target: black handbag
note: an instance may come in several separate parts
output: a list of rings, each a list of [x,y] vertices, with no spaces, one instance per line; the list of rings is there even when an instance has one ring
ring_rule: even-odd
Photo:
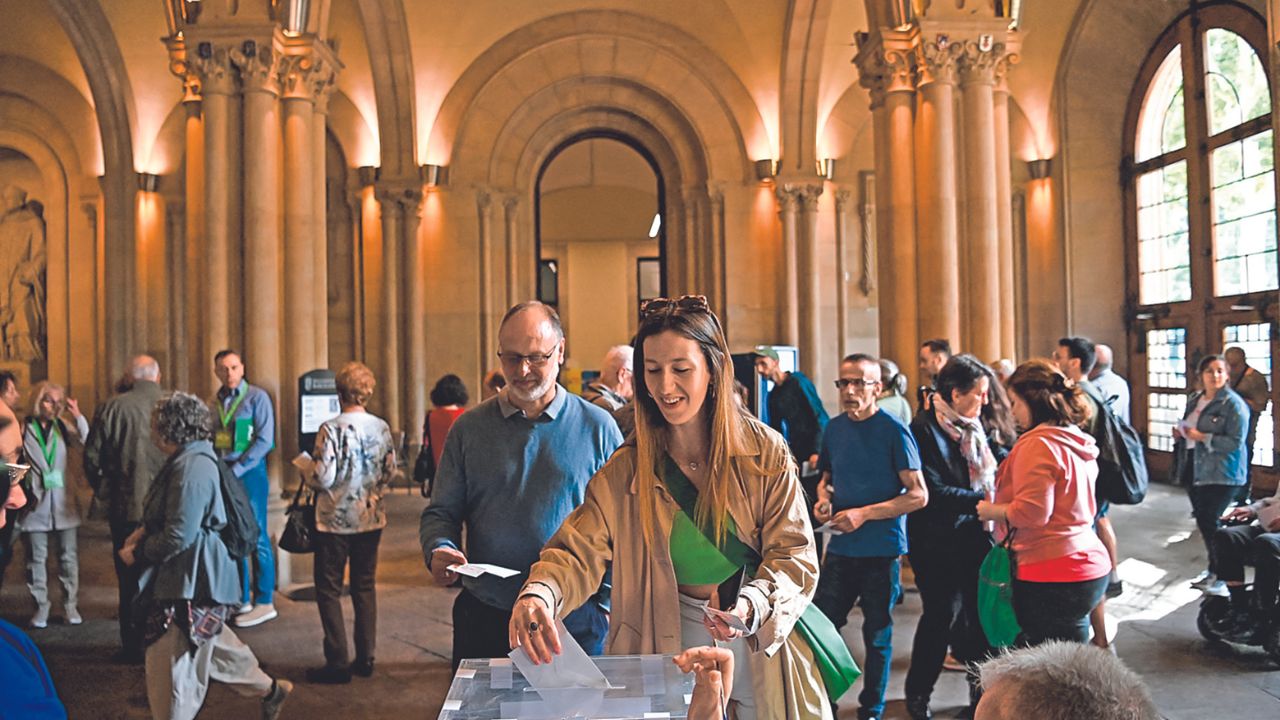
[[[314,540],[316,529],[316,516],[315,497],[303,484],[295,494],[286,512],[285,525],[278,542],[280,549],[295,554],[307,554],[315,551]],[[305,492],[308,496],[307,503],[302,503],[302,497]]]
[[[425,499],[430,497],[433,482],[437,469],[431,444],[429,425],[430,412],[428,412],[424,425],[424,441],[414,464],[413,477],[414,481],[420,485],[420,493]]]

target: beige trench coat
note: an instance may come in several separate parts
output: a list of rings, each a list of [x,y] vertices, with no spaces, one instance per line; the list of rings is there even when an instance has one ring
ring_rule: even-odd
[[[764,558],[755,577],[740,592],[763,611],[758,631],[748,639],[757,715],[762,720],[828,719],[833,716],[811,650],[792,628],[812,599],[818,576],[818,562],[804,495],[792,462],[785,462],[786,471],[766,477],[749,471],[751,460],[778,467],[787,449],[777,432],[750,420],[743,449],[729,462],[732,475],[729,508],[740,538]],[[636,449],[624,445],[589,483],[584,502],[570,515],[542,551],[521,594],[538,595],[561,617],[585,602],[598,587],[608,562],[613,561],[612,612],[605,650],[609,655],[678,653],[682,649],[677,585],[668,543],[650,544],[642,534],[635,473]],[[657,538],[669,538],[674,516],[679,507],[659,480],[655,492],[660,504],[655,515]]]

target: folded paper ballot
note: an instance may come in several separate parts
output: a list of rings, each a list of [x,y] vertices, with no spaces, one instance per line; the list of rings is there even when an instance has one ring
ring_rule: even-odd
[[[820,533],[832,535],[840,535],[845,534],[845,531],[836,528],[832,526],[832,521],[828,521],[814,530],[815,533]]]
[[[304,473],[309,473],[313,471],[315,461],[311,455],[307,451],[302,451],[291,460],[291,464],[300,471]]]
[[[475,578],[487,573],[494,575],[500,578],[508,578],[519,574],[519,571],[495,565],[483,563],[468,563],[449,566],[449,570],[458,574]]]
[[[745,635],[750,633],[749,629],[741,619],[737,615],[714,608],[707,604],[703,609],[704,614],[709,617],[718,619],[733,629],[737,630]]]

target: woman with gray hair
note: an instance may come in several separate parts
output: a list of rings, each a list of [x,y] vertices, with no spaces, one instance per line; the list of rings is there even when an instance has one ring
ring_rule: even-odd
[[[143,564],[141,599],[144,606],[145,665],[149,703],[155,720],[187,720],[199,713],[211,678],[228,684],[241,695],[262,697],[262,717],[266,720],[276,719],[293,685],[286,680],[274,680],[263,672],[251,649],[238,639],[227,622],[240,602],[239,572],[220,535],[228,520],[218,463],[212,451],[212,414],[202,399],[177,391],[157,402],[152,417],[154,439],[169,457],[156,476],[146,496],[141,527],[127,539],[119,554],[125,565]]]
[[[908,382],[894,361],[882,357],[879,362],[881,368],[882,386],[882,391],[877,401],[877,405],[891,416],[896,418],[905,426],[909,426],[912,420],[912,412],[910,403],[906,397]]]

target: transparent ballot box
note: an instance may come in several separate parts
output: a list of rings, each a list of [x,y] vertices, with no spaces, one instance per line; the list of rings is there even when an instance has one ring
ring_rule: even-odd
[[[652,718],[685,718],[693,686],[693,675],[680,672],[669,655],[645,655],[641,656],[601,656],[591,658],[609,682],[609,689],[576,688],[536,691],[509,659],[463,660],[450,687],[438,720],[586,720],[590,719],[645,720]]]

